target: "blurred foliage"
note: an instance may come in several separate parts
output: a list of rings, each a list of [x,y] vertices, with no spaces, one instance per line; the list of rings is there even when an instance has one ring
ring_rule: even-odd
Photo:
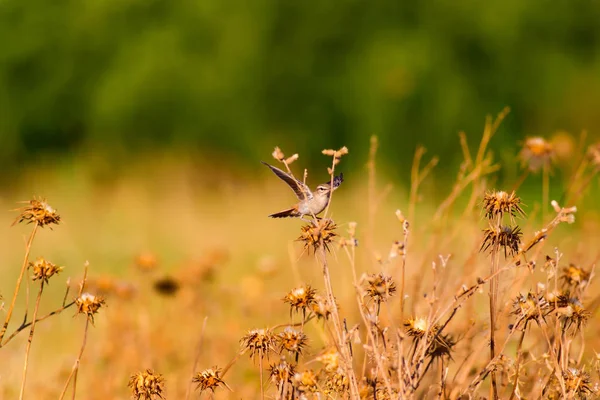
[[[145,149],[184,147],[207,153],[229,153],[248,159],[264,158],[275,144],[314,159],[321,148],[347,145],[351,150],[368,145],[368,136],[374,133],[380,137],[384,157],[409,164],[417,142],[425,144],[432,152],[460,158],[457,136],[459,129],[478,138],[486,114],[495,114],[508,104],[513,110],[496,140],[510,145],[527,135],[547,135],[560,128],[577,134],[583,128],[595,134],[600,126],[600,2],[591,1],[432,1],[414,2],[345,0],[340,2],[224,1],[113,0],[87,1],[0,0],[0,158],[7,168],[43,152],[72,152],[82,148],[129,154]]]

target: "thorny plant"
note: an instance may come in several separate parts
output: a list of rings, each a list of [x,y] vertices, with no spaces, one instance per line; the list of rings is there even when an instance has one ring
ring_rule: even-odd
[[[600,296],[591,292],[595,262],[583,262],[577,256],[565,256],[554,241],[563,224],[574,224],[578,205],[600,170],[600,145],[590,145],[570,180],[562,200],[549,202],[549,175],[555,149],[542,138],[527,139],[519,156],[525,171],[512,185],[492,190],[493,175],[499,168],[488,146],[509,110],[503,110],[496,119],[488,118],[476,153],[472,153],[464,133],[459,134],[463,158],[454,185],[436,209],[418,213],[425,181],[438,163],[438,158],[425,159],[425,148],[417,148],[411,172],[411,185],[406,204],[389,217],[395,221],[395,232],[383,249],[374,239],[379,208],[390,192],[389,185],[380,190],[375,179],[377,139],[373,136],[367,166],[367,219],[364,231],[359,223],[334,221],[330,212],[338,203],[330,201],[323,216],[301,225],[298,240],[302,255],[312,261],[320,277],[316,281],[291,285],[281,295],[282,318],[266,327],[250,327],[223,368],[207,360],[205,340],[206,317],[193,358],[192,372],[173,384],[171,371],[152,354],[155,347],[142,336],[143,357],[137,358],[138,367],[118,376],[127,378],[132,399],[181,398],[176,386],[188,387],[184,398],[254,398],[260,389],[261,398],[286,399],[477,399],[519,399],[528,398],[575,399],[599,397],[600,358],[587,343],[585,333],[587,323],[600,304]],[[62,269],[44,259],[30,261],[29,253],[37,228],[61,222],[56,212],[42,200],[33,200],[16,220],[33,224],[17,289],[28,270],[39,287],[32,316],[6,335],[17,295],[9,305],[0,345],[5,345],[21,331],[30,328],[25,361],[37,323],[72,306],[86,318],[82,345],[60,397],[71,387],[74,399],[80,361],[95,314],[104,307],[103,293],[129,298],[140,295],[125,284],[109,279],[87,279],[87,268],[74,301],[68,302],[68,291],[61,307],[42,317],[37,317],[43,290]],[[136,267],[147,277],[152,277],[155,294],[180,299],[188,289],[213,280],[220,256],[179,275],[156,277],[158,261],[151,253],[136,258]],[[519,188],[529,173],[543,172],[542,209],[551,204],[554,215],[539,222],[533,217],[536,202],[526,207],[519,195]],[[253,390],[242,394],[232,372],[244,358],[258,377]],[[348,150],[323,150],[331,158],[330,179]],[[293,177],[291,166],[300,156],[286,157],[278,147],[272,154]],[[147,298],[137,298],[136,316],[142,325],[149,320],[149,308],[144,308]],[[187,299],[191,305],[207,296],[201,289]],[[114,335],[122,335],[121,325],[115,324]],[[340,274],[352,287],[342,287]],[[25,389],[26,366],[21,385]],[[115,384],[126,391],[121,380]]]
[[[19,399],[25,398],[26,383],[29,364],[29,357],[37,323],[59,314],[66,309],[76,304],[81,313],[81,293],[85,285],[88,265],[86,261],[84,276],[80,284],[79,297],[68,303],[70,288],[70,280],[67,281],[67,288],[61,306],[43,316],[39,316],[40,305],[45,286],[50,283],[50,279],[63,271],[64,267],[56,265],[40,256],[34,261],[30,261],[30,253],[38,228],[49,227],[61,223],[61,218],[57,211],[48,204],[45,199],[34,198],[23,207],[16,210],[19,214],[14,221],[13,225],[23,222],[34,225],[26,243],[24,260],[16,284],[11,302],[7,311],[4,323],[0,332],[0,347],[4,347],[21,332],[29,327],[29,333],[25,350],[24,364],[19,395]],[[29,306],[30,298],[29,285],[27,285],[25,300],[25,314],[21,323],[13,332],[6,337],[16,305],[16,301],[20,291],[23,278],[29,278],[27,271],[31,271],[31,281],[38,281],[39,286],[31,318],[29,320]],[[75,398],[75,391],[77,376],[77,368],[74,367],[72,375],[68,379],[60,398],[63,398],[69,383],[73,377],[73,398]],[[76,363],[78,367],[84,348],[87,332],[87,325],[86,325],[83,344]],[[88,318],[97,312],[98,305],[94,311],[87,312]]]

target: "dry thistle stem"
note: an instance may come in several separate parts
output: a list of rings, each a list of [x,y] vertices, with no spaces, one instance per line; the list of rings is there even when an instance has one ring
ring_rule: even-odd
[[[58,224],[60,221],[60,215],[43,199],[34,199],[28,201],[29,205],[16,210],[20,211],[20,213],[12,224],[14,225],[23,222],[31,223],[36,222],[41,227],[53,224]]]
[[[42,257],[40,257],[34,262],[29,262],[29,266],[33,271],[33,280],[41,280],[45,283],[48,284],[49,279],[53,276],[61,272],[64,267],[57,266],[51,262],[47,261]]]
[[[519,155],[522,167],[526,168],[532,172],[538,172],[544,165],[549,166],[554,156],[553,146],[542,137],[535,137],[526,139]]]
[[[220,377],[222,370],[215,366],[213,368],[207,369],[196,374],[193,379],[193,383],[197,383],[197,388],[202,392],[205,390],[210,389],[213,393],[220,384],[226,386],[225,382]]]
[[[146,371],[137,373],[137,374],[131,376],[128,385],[131,389],[133,397],[137,400],[151,400],[157,398],[163,399],[164,381],[163,375],[155,373],[152,369],[147,369]]]
[[[255,359],[257,355],[261,359],[268,357],[269,352],[274,349],[275,338],[272,332],[268,329],[255,329],[248,332],[241,340],[242,354],[249,350],[250,354],[250,358]]]
[[[488,228],[484,230],[484,238],[481,246],[480,251],[484,252],[488,250],[493,251],[494,247],[497,246],[504,249],[504,254],[506,258],[508,254],[513,255],[518,254],[522,234],[521,229],[517,226],[513,227],[507,226],[501,226],[499,229],[495,228]]]
[[[310,285],[305,285],[305,286],[296,288],[291,290],[283,299],[284,303],[290,303],[290,313],[293,311],[301,311],[304,313],[312,308],[315,304],[315,298],[316,290],[312,289]]]
[[[365,291],[367,296],[369,297],[377,304],[384,302],[396,292],[396,286],[391,277],[380,273],[378,274],[372,274],[368,275],[365,279]]]
[[[301,227],[301,235],[297,240],[304,242],[304,248],[308,250],[312,249],[314,253],[322,244],[326,250],[329,251],[329,246],[337,235],[335,231],[337,226],[333,220],[329,219],[320,219],[318,222],[305,225]]]
[[[483,207],[487,218],[491,220],[499,216],[501,219],[504,214],[514,217],[518,216],[522,217],[526,216],[521,207],[521,199],[516,195],[514,191],[509,194],[509,193],[502,191],[493,191],[485,194],[483,201]]]
[[[94,323],[94,315],[97,313],[101,306],[105,305],[105,300],[100,296],[95,296],[89,293],[84,293],[74,301],[77,307],[77,313],[85,314],[93,325]]]

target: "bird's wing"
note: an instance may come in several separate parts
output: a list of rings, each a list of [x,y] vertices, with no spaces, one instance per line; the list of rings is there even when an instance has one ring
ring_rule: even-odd
[[[307,185],[293,177],[287,173],[265,162],[260,161],[268,167],[294,191],[299,200],[312,199],[313,195]]]

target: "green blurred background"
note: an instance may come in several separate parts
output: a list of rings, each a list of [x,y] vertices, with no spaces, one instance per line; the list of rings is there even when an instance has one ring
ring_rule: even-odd
[[[1,0],[0,7],[0,175],[11,175],[32,160],[65,157],[85,153],[109,157],[117,166],[139,154],[165,150],[211,156],[220,155],[261,168],[256,160],[267,158],[274,145],[302,154],[304,166],[321,159],[320,149],[347,145],[352,152],[367,147],[370,134],[379,135],[383,160],[390,166],[407,169],[418,142],[426,146],[430,152],[455,161],[461,157],[456,133],[463,129],[475,142],[480,134],[486,114],[495,114],[508,105],[512,110],[494,144],[518,149],[518,141],[530,135],[548,135],[560,129],[577,134],[586,128],[593,138],[600,124],[600,1],[426,1],[418,2],[346,0],[334,2],[258,0],[254,1],[74,0]]]

